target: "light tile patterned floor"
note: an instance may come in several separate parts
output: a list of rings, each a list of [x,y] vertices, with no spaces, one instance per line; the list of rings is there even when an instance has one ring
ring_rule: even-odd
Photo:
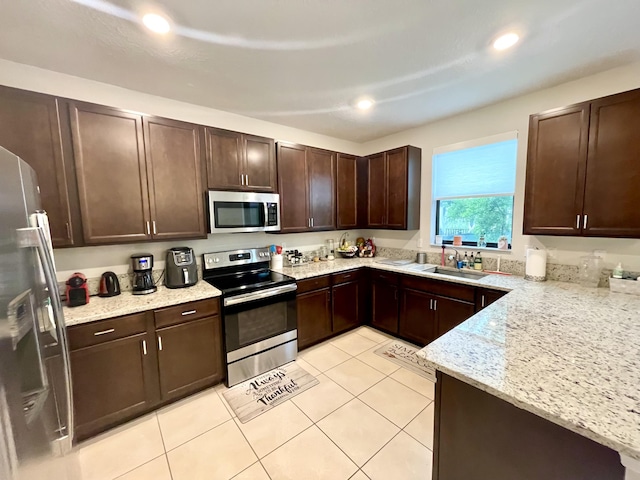
[[[241,425],[222,397],[223,385],[207,390],[108,432],[79,446],[79,456],[84,480],[297,480],[301,479],[354,480],[381,479],[426,480],[431,478],[434,411],[433,405],[434,387],[433,383],[373,353],[379,346],[392,339],[366,326],[301,352],[297,362],[320,380],[319,384],[245,424]]]

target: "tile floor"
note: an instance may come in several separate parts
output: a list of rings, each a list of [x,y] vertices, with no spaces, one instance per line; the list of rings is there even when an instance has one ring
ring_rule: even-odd
[[[319,384],[245,424],[239,423],[221,395],[225,387],[220,385],[150,414],[81,444],[78,451],[83,480],[207,480],[228,479],[243,480],[328,479],[332,480],[431,479],[434,384],[427,380],[375,354],[374,350],[392,338],[367,327],[363,327],[301,352],[297,362],[320,380]]]

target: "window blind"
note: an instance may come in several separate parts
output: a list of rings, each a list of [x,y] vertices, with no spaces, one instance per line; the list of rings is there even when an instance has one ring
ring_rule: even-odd
[[[452,149],[445,147],[434,152],[433,161],[433,200],[478,196],[499,196],[514,195],[515,187],[517,148],[517,138],[466,148]]]

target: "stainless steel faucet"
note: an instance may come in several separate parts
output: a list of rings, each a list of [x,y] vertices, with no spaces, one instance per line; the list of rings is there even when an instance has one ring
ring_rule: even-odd
[[[456,249],[452,248],[448,248],[449,250],[453,250],[455,253],[455,255],[452,254],[448,256],[448,260],[451,261],[452,259],[455,263],[455,268],[459,269],[458,265],[458,261],[459,262],[461,258],[459,253]]]

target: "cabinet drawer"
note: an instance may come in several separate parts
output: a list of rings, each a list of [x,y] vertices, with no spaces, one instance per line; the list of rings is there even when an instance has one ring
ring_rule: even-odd
[[[137,334],[146,333],[146,320],[149,312],[144,312],[125,316],[94,322],[87,324],[68,327],[68,337],[70,350],[74,350]]]
[[[475,302],[475,287],[445,281],[441,281],[407,275],[403,275],[401,281],[402,286],[416,290],[470,302]]]
[[[334,274],[332,276],[332,281],[333,285],[336,285],[342,283],[353,281],[359,279],[361,275],[361,269],[354,269],[356,270],[351,270]]]
[[[377,270],[373,269],[370,274],[373,281],[377,280],[385,282],[392,284],[397,285],[399,280],[399,276],[397,274],[390,272]]]
[[[298,294],[330,286],[330,275],[323,275],[325,276],[314,277],[297,281],[297,292]]]
[[[156,328],[160,328],[215,315],[219,314],[219,300],[217,299],[207,299],[164,308],[154,311],[155,323]]]

